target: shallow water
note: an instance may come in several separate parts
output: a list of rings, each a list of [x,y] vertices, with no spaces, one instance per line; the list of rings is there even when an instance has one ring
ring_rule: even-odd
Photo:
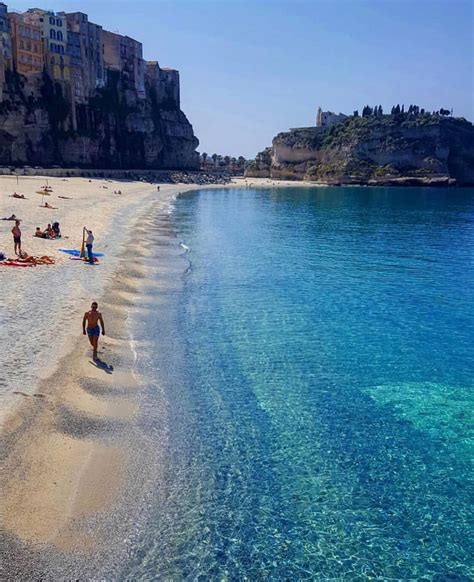
[[[134,315],[131,327],[134,340],[146,340],[137,354],[137,372],[149,386],[142,406],[141,429],[155,441],[160,464],[155,470],[147,503],[148,524],[138,533],[119,578],[132,580],[167,579],[282,579],[363,579],[470,580],[474,574],[469,519],[471,465],[473,448],[472,397],[474,318],[474,190],[447,189],[290,188],[286,189],[202,191],[177,200],[174,215],[156,224],[150,265],[159,268],[142,300],[155,301],[153,309]]]

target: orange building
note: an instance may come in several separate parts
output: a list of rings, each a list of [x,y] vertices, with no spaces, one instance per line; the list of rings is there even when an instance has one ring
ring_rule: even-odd
[[[37,73],[42,73],[44,66],[44,60],[43,47],[41,35],[41,29],[33,24],[24,22],[23,15],[15,13],[9,13],[8,16],[10,23],[12,46],[13,61],[14,69],[19,73],[25,75]]]

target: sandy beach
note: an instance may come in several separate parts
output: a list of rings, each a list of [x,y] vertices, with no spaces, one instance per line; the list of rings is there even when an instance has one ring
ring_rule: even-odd
[[[14,214],[22,220],[23,250],[34,256],[48,255],[55,260],[55,265],[30,268],[0,267],[2,298],[1,318],[3,334],[0,386],[2,401],[2,467],[0,485],[3,494],[0,509],[3,562],[7,579],[31,579],[51,560],[50,553],[73,555],[79,560],[110,545],[114,536],[125,536],[130,526],[130,503],[119,528],[106,528],[107,519],[98,518],[112,510],[119,511],[121,495],[133,500],[133,488],[139,486],[127,477],[132,473],[136,457],[130,447],[136,427],[138,383],[132,372],[134,357],[126,327],[128,309],[135,304],[147,277],[143,262],[147,256],[146,231],[152,217],[168,214],[173,200],[178,194],[204,187],[190,185],[156,185],[75,178],[47,180],[53,191],[47,201],[58,210],[40,209],[41,197],[36,193],[47,181],[40,177],[17,179],[3,176],[0,180],[1,217]],[[81,316],[95,298],[106,317],[106,336],[100,338],[99,363],[92,362],[90,346],[81,333]],[[79,249],[83,225],[94,231],[96,249],[106,255],[93,267],[78,261],[71,261],[59,248]],[[35,239],[33,235],[36,226],[42,228],[56,220],[60,222],[63,238],[59,240]],[[12,221],[0,221],[0,251],[13,257]],[[253,186],[267,187],[273,184],[268,180],[252,180]],[[244,179],[236,179],[228,187],[245,187]],[[27,200],[11,199],[13,192],[24,194]],[[142,441],[141,462],[146,456],[146,442]]]

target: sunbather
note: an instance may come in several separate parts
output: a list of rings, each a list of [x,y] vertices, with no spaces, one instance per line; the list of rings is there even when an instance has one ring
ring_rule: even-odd
[[[3,220],[10,221],[17,220],[17,218],[15,214],[13,214],[9,217],[5,217],[1,219]]]
[[[17,199],[26,199],[24,195],[23,194],[19,194],[15,192],[13,192],[15,193],[9,196]]]
[[[46,202],[45,201],[44,205],[40,206],[41,207],[51,209],[57,209],[57,207],[54,207],[48,204],[50,203]]]

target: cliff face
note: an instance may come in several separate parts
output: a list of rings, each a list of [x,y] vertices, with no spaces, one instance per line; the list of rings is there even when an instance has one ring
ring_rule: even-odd
[[[67,85],[54,84],[46,75],[27,78],[10,73],[7,78],[0,107],[0,165],[78,166],[83,167],[110,168],[199,169],[199,159],[196,149],[199,143],[189,122],[176,101],[160,98],[156,85],[149,83],[146,89],[146,98],[141,100],[118,73],[110,73],[107,86],[86,103],[74,104]]]
[[[275,137],[271,148],[264,151],[246,168],[246,176],[317,181],[329,184],[451,184],[474,185],[474,126],[463,119],[446,118],[438,115],[395,115],[375,117],[352,117],[341,123],[329,128],[302,128],[279,134]]]

